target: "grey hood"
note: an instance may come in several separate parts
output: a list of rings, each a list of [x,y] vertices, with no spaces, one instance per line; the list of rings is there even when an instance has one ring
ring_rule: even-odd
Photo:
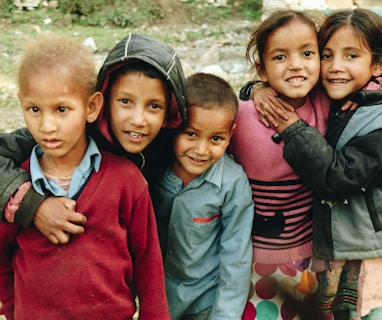
[[[96,90],[105,93],[109,80],[109,75],[114,71],[129,63],[129,60],[134,59],[142,60],[157,69],[168,81],[170,85],[172,93],[168,117],[166,123],[166,128],[176,128],[183,124],[186,120],[185,81],[184,75],[181,63],[174,49],[167,44],[157,39],[140,34],[131,33],[120,41],[110,52],[106,58],[98,76]],[[105,102],[99,117],[98,126],[103,136],[110,142],[112,142],[108,128],[108,120],[105,114]]]

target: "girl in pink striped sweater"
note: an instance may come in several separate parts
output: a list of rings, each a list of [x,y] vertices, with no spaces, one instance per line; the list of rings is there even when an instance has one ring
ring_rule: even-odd
[[[312,192],[295,173],[283,158],[283,142],[277,143],[273,142],[274,129],[265,127],[259,120],[253,101],[240,101],[237,119],[237,128],[231,141],[231,151],[235,158],[244,168],[251,184],[255,206],[253,232],[254,259],[252,281],[253,290],[243,319],[271,320],[295,318],[297,311],[292,308],[285,297],[285,292],[300,300],[308,299],[310,295],[316,288],[315,274],[310,270],[312,251],[312,210],[313,196]],[[301,118],[324,134],[329,110],[329,100],[323,93],[313,89],[319,79],[320,61],[316,27],[312,19],[305,13],[285,10],[275,12],[262,22],[252,35],[247,50],[247,56],[256,68],[262,81],[266,82],[294,107]],[[259,60],[253,61],[256,53]]]

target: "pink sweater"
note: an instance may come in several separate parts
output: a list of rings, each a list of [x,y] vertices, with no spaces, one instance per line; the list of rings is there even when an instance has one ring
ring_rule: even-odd
[[[255,203],[255,213],[253,239],[254,253],[254,261],[258,263],[275,264],[289,262],[312,256],[312,222],[311,209],[313,202],[313,195],[311,190],[307,188],[283,158],[283,141],[279,145],[270,139],[275,132],[272,128],[267,128],[258,120],[258,116],[252,101],[240,101],[238,115],[236,120],[237,126],[230,147],[231,151],[235,158],[243,167],[249,179]],[[303,106],[297,109],[298,114],[309,124],[317,128],[323,135],[326,131],[330,104],[328,98],[322,94],[312,93]]]
[[[140,319],[169,319],[164,283],[164,276],[155,218],[146,182],[137,167],[131,162],[103,151],[100,171],[93,174],[77,200],[77,211],[85,214],[88,218],[85,233],[73,237],[69,243],[64,245],[54,245],[34,228],[19,230],[15,224],[0,223],[0,300],[3,304],[0,314],[4,312],[8,319],[78,319],[131,319],[135,311],[134,293],[130,289],[134,286],[137,291],[140,303]],[[12,245],[16,245],[16,249],[12,252]],[[23,167],[29,167],[27,162]]]

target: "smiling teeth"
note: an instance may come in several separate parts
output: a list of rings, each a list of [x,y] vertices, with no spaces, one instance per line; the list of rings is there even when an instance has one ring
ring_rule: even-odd
[[[339,79],[337,80],[330,80],[330,82],[335,83],[346,83],[349,81],[345,80]]]
[[[288,80],[288,81],[292,83],[296,83],[304,81],[304,78],[302,77],[298,78],[292,78]]]
[[[140,138],[144,135],[138,133],[132,132],[129,133],[131,137],[136,138]]]

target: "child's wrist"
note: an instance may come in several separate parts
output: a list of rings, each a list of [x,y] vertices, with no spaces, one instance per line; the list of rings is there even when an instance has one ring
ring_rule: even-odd
[[[249,95],[251,100],[253,100],[253,94],[256,89],[262,88],[264,87],[264,83],[261,81],[255,81],[250,89]]]

